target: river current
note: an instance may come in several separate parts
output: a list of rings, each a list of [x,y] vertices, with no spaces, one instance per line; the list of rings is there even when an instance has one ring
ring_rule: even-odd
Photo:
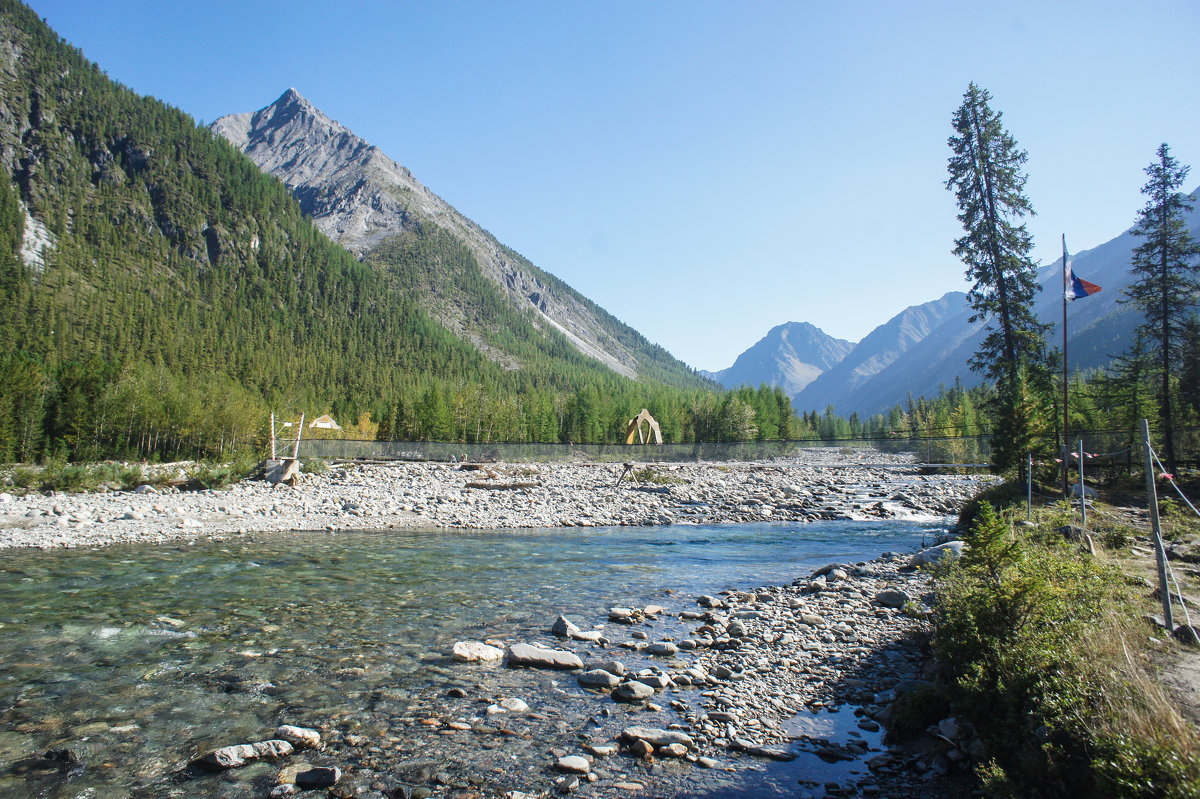
[[[546,760],[546,746],[578,735],[574,706],[588,698],[570,676],[455,664],[446,654],[457,640],[549,641],[548,627],[560,613],[587,629],[606,620],[608,607],[662,604],[672,613],[695,608],[696,595],[787,583],[826,563],[866,561],[888,550],[911,551],[936,536],[941,523],[834,521],[802,524],[545,529],[519,532],[395,531],[372,533],[281,533],[216,542],[53,551],[9,550],[0,564],[0,797],[265,797],[277,768],[266,763],[217,776],[197,776],[184,768],[193,756],[218,746],[270,738],[278,723],[333,727],[371,740],[356,766],[379,775],[378,784],[412,778],[405,768],[444,769],[443,782],[519,788],[532,760]],[[480,702],[503,695],[523,697],[538,713],[527,734],[497,747],[454,749],[419,724],[456,685]],[[62,763],[36,759],[57,748],[71,751]],[[612,653],[636,667],[637,655],[615,648]],[[665,618],[653,634],[670,634],[675,620]]]

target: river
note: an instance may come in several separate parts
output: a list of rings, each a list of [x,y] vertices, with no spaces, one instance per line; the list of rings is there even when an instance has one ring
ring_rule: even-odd
[[[557,529],[516,532],[396,531],[373,533],[283,533],[188,545],[122,546],[62,551],[9,550],[0,571],[0,795],[43,797],[264,797],[279,766],[261,764],[220,775],[201,775],[185,767],[192,757],[217,746],[269,738],[278,723],[324,726],[361,739],[350,772],[382,796],[392,784],[421,782],[531,789],[548,784],[548,777],[530,775],[531,762],[541,768],[550,748],[579,737],[584,720],[601,706],[568,675],[456,664],[446,654],[457,640],[546,641],[555,616],[565,614],[586,630],[606,619],[609,606],[665,605],[670,613],[694,608],[697,594],[788,583],[825,563],[864,561],[888,550],[913,550],[941,530],[941,523],[832,521],[819,523]],[[521,734],[497,744],[461,743],[421,725],[426,714],[446,710],[446,692],[456,686],[466,693],[464,718],[499,696],[519,696],[534,709]],[[693,768],[686,790],[717,796],[731,784],[727,773],[710,777]],[[66,748],[72,755],[62,763],[32,760],[49,750]],[[682,623],[664,617],[653,634],[669,636]],[[636,667],[638,654],[613,648],[612,653]]]

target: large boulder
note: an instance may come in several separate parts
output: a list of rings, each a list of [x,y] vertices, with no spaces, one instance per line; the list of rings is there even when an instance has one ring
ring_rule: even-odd
[[[956,540],[925,549],[917,553],[910,558],[909,565],[919,567],[929,566],[935,564],[944,558],[956,559],[960,557],[966,545],[962,540]]]

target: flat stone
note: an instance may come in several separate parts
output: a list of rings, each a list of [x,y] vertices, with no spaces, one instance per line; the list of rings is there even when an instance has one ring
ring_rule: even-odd
[[[564,772],[585,774],[589,772],[591,768],[591,764],[587,757],[576,755],[572,755],[559,758],[556,765],[559,770]]]
[[[745,749],[746,753],[752,756],[761,757],[783,762],[794,760],[798,757],[798,753],[780,748],[763,746],[750,746]]]
[[[674,642],[665,641],[663,642],[656,642],[651,644],[647,647],[646,652],[651,655],[664,656],[673,656],[679,652],[679,648]]]
[[[462,662],[485,662],[497,660],[504,656],[504,650],[480,642],[472,641],[461,641],[453,644],[452,655],[455,660]]]
[[[295,785],[304,788],[313,788],[328,787],[337,783],[341,778],[341,770],[336,767],[323,767],[317,766],[297,773],[295,777]]]
[[[581,686],[588,688],[612,688],[621,683],[621,677],[601,669],[588,670],[579,675],[578,681]]]
[[[632,726],[624,729],[621,734],[622,738],[629,741],[642,740],[657,748],[671,744],[678,743],[690,748],[694,746],[693,740],[688,734],[681,731],[642,726]]]
[[[542,668],[563,670],[582,669],[584,664],[581,659],[573,653],[568,651],[547,649],[527,644],[521,643],[512,645],[508,648],[508,661],[510,666]]]

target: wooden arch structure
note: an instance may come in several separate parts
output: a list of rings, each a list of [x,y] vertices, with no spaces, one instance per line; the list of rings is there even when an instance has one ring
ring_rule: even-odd
[[[653,435],[654,443],[659,445],[663,444],[660,426],[647,409],[643,408],[639,414],[627,423],[627,434],[626,445],[632,445],[636,436],[640,444],[648,444],[651,434]],[[643,434],[642,425],[644,421],[647,425],[647,430]]]

